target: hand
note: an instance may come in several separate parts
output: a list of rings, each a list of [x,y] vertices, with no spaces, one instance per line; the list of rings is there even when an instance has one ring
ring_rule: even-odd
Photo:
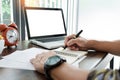
[[[65,45],[68,45],[66,46],[72,50],[88,50],[86,45],[88,41],[87,39],[80,37],[73,39],[75,36],[75,34],[73,34],[65,38],[65,43],[64,41]]]
[[[40,54],[36,55],[36,57],[30,60],[30,61],[33,65],[37,71],[43,74],[44,74],[44,64],[49,57],[56,55],[56,53],[52,51],[48,51],[50,52],[44,52]]]

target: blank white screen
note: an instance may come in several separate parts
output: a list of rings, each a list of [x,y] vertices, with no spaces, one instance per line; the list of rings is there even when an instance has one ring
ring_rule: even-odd
[[[30,31],[30,36],[32,37],[41,36],[50,35],[65,34],[64,25],[64,24],[61,11],[59,10],[28,10],[26,11],[28,19],[28,24]]]

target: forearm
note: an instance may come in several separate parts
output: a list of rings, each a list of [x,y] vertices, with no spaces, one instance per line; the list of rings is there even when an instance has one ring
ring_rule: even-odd
[[[119,80],[119,74],[120,76],[119,70],[112,70],[108,69],[94,70],[90,72],[83,70],[78,69],[80,68],[76,68],[70,65],[65,63],[65,64],[62,65],[52,70],[51,75],[54,80],[109,80],[110,79],[115,80]]]
[[[51,75],[54,80],[87,80],[87,75],[88,77],[89,72],[84,70],[80,70],[80,69],[70,65],[66,63],[65,63],[60,66],[56,68],[51,71]]]
[[[87,44],[88,49],[93,49],[94,50],[108,52],[116,55],[120,55],[120,41],[101,41],[93,40],[89,40]]]

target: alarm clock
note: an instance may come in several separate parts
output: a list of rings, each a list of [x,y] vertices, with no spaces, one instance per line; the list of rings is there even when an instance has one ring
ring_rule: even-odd
[[[0,33],[3,37],[5,41],[5,46],[16,46],[18,42],[19,38],[17,25],[14,23],[9,24],[8,26],[5,24],[0,24]]]

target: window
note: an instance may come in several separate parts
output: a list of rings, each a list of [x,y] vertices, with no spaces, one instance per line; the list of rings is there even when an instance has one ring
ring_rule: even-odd
[[[78,30],[83,29],[84,29],[84,32],[80,35],[82,35],[88,38],[109,40],[120,39],[120,28],[119,30],[120,24],[120,0],[80,0],[79,3],[79,19],[78,26],[79,24]]]
[[[12,12],[12,0],[0,0],[0,23],[8,24],[12,23],[10,22],[13,21]]]
[[[62,8],[64,13],[65,18],[67,14],[67,10],[68,2],[67,4],[68,0],[25,0],[25,6],[38,7],[45,7],[58,8]]]

